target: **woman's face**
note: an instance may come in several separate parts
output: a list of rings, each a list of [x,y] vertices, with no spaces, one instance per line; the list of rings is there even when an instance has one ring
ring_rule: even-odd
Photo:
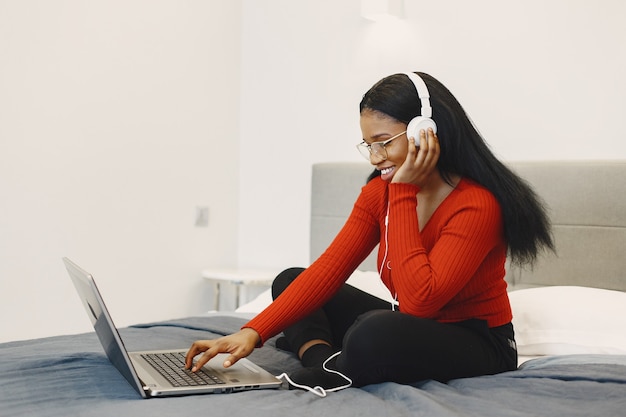
[[[361,114],[360,119],[360,125],[364,141],[368,144],[385,141],[401,133],[406,130],[407,125],[391,117],[379,112],[365,109]],[[404,133],[387,144],[385,148],[387,155],[386,159],[377,155],[371,154],[370,159],[371,164],[375,166],[377,170],[381,171],[381,178],[386,181],[391,181],[395,173],[405,160],[408,152],[408,139]]]

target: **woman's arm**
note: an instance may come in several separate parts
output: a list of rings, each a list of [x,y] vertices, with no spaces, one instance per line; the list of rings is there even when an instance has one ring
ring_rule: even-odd
[[[243,327],[239,332],[212,340],[200,340],[195,342],[187,353],[186,366],[194,371],[200,368],[218,353],[230,353],[223,366],[228,367],[240,359],[249,355],[255,347],[259,347],[268,339],[323,305],[341,286],[378,243],[380,235],[380,214],[386,200],[385,184],[379,179],[375,179],[363,188],[346,223],[326,251],[308,268],[269,306]],[[203,353],[194,365],[194,357]]]
[[[263,342],[319,308],[335,294],[358,266],[380,241],[380,225],[385,207],[385,183],[379,179],[375,179],[365,186],[356,202],[348,219],[326,251],[308,268],[268,307],[244,326],[255,329],[260,335]]]

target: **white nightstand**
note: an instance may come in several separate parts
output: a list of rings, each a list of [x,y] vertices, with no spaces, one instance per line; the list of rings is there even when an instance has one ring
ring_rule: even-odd
[[[220,298],[220,285],[223,283],[228,283],[235,286],[236,296],[235,304],[236,308],[240,306],[241,288],[247,286],[270,286],[279,271],[266,269],[249,269],[227,268],[206,268],[201,273],[202,277],[208,281],[213,282],[215,291],[214,306],[215,310],[219,310]]]

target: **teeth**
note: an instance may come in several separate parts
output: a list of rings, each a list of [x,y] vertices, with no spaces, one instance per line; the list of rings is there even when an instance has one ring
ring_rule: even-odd
[[[389,173],[393,170],[393,167],[388,167],[390,168],[385,168],[381,170],[381,172],[384,176],[385,175]]]

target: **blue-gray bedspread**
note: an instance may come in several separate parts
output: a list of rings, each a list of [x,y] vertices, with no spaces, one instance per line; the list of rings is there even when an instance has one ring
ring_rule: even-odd
[[[293,416],[427,416],[436,417],[499,416],[626,416],[626,356],[610,355],[578,355],[535,359],[526,363],[518,370],[497,375],[455,380],[445,384],[432,381],[423,381],[410,385],[387,383],[368,386],[360,389],[351,388],[320,398],[304,391],[283,389],[143,400],[108,361],[94,333],[89,333],[0,344],[0,416],[190,416],[209,415],[234,417]],[[133,350],[188,347],[194,340],[214,337],[236,331],[244,323],[244,319],[228,316],[196,317],[124,328],[120,332],[128,349]],[[251,359],[275,374],[297,369],[300,365],[291,354],[276,349],[272,340],[252,354]]]

